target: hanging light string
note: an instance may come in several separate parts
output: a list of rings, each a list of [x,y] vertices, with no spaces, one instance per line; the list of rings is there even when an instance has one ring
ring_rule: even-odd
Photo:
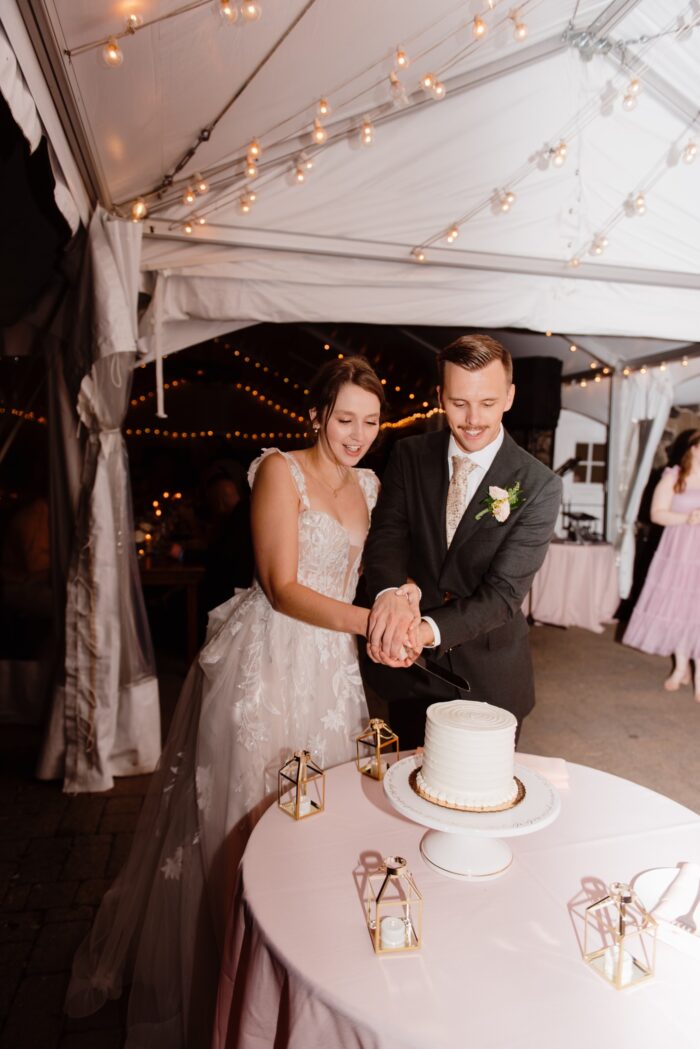
[[[608,234],[626,217],[645,214],[646,208],[646,197],[668,174],[672,169],[668,162],[669,152],[680,160],[683,154],[678,148],[692,130],[700,117],[700,109],[695,117],[688,121],[682,131],[664,148],[663,152],[625,199],[605,221],[594,235],[583,243],[568,261],[567,265],[576,269],[581,261],[581,256],[586,253],[596,256],[600,256],[608,245]],[[687,162],[691,163],[695,156],[695,151],[687,156]]]
[[[465,214],[443,229],[423,241],[410,252],[417,261],[422,262],[427,261],[426,249],[445,239],[453,243],[461,227],[489,207],[500,207],[504,211],[509,210],[515,200],[515,195],[512,191],[528,177],[539,169],[543,156],[541,149],[503,182],[503,189],[494,191],[487,197],[478,202]],[[582,105],[548,141],[557,144],[544,149],[546,153],[556,162],[557,152],[564,145],[564,159],[569,145],[578,138],[593,121],[598,119],[600,108],[600,99],[596,96]],[[613,85],[617,94],[621,83],[626,81],[629,74],[624,68],[614,74]],[[650,40],[645,46],[638,60],[653,46],[656,40]],[[456,229],[456,234],[449,236]],[[692,3],[688,9],[692,11]]]
[[[32,411],[25,410],[14,407],[0,407],[0,415],[7,415],[15,417],[28,422],[32,422],[44,426],[47,424],[47,418]]]
[[[139,31],[183,15],[206,6],[212,7],[212,0],[194,0],[192,2],[161,15],[146,19],[134,14],[127,16],[125,28],[93,41],[71,48],[64,49],[63,53],[69,58],[94,50],[108,46],[111,41],[118,41],[134,34]]]
[[[182,159],[170,175],[166,176],[159,187],[141,195],[140,200],[153,196],[160,196],[161,202],[154,205],[150,209],[154,214],[176,201],[184,181],[178,185],[178,193],[171,196],[165,195],[165,191],[174,186],[174,177],[192,158],[201,143],[201,139]],[[310,106],[306,105],[295,114],[272,126],[259,138],[266,139],[275,131],[298,118],[305,118],[303,124],[272,145],[276,147],[296,139],[308,130],[309,122],[308,117]],[[230,176],[215,184],[214,181],[218,175],[227,171],[235,164],[241,163],[241,146],[232,155],[206,171],[214,189],[223,187],[231,182]],[[384,72],[381,77],[365,88],[348,99],[334,102],[334,108],[338,109],[346,107],[388,81]],[[386,67],[386,59],[382,58],[369,66],[362,72],[326,93],[325,98],[335,98],[336,94],[379,66]],[[412,61],[417,61],[452,38],[458,30],[471,23],[467,22],[451,30],[437,42],[415,56]],[[210,137],[211,131],[237,99],[242,91],[259,70],[258,69],[219,115],[201,134],[206,134],[206,141]],[[458,10],[463,9],[463,2],[448,12],[437,22],[431,21],[408,40],[417,39]],[[544,0],[524,0],[521,11],[529,5],[538,6]],[[334,141],[349,137],[347,130],[332,137]],[[385,106],[372,108],[372,113],[382,112],[386,110]],[[510,15],[498,21],[497,26],[507,22]],[[494,0],[493,8],[504,2],[504,0]],[[241,172],[232,177],[236,180],[241,180]],[[125,207],[127,202],[122,202],[118,207]],[[393,101],[389,107],[392,112],[394,108]],[[422,104],[424,100],[420,98],[417,104]],[[288,158],[282,158],[281,163],[285,162]],[[266,148],[271,148],[269,143]]]
[[[237,391],[246,393],[261,406],[265,405],[297,422],[304,424],[306,421],[305,416],[284,405],[277,399],[264,392],[256,386],[239,382],[222,384]],[[136,408],[153,400],[157,395],[157,391],[153,390],[130,399],[130,406]],[[189,380],[180,378],[164,384],[164,390],[177,389],[190,385]]]

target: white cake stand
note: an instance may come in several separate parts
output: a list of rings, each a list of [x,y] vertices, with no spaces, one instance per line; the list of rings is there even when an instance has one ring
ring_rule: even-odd
[[[385,792],[391,804],[398,812],[417,823],[430,828],[421,841],[421,852],[426,862],[439,873],[459,879],[484,880],[498,877],[508,869],[512,862],[512,850],[502,838],[527,834],[545,827],[555,820],[560,810],[560,797],[551,783],[533,770],[516,765],[515,774],[525,788],[525,798],[513,808],[500,812],[467,812],[441,807],[426,800],[415,793],[409,782],[410,774],[423,762],[420,756],[412,755],[390,766],[383,779]]]

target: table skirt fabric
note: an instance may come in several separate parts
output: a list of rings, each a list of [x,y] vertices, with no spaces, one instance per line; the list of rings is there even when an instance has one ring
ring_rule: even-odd
[[[617,569],[614,548],[608,544],[594,544],[552,543],[541,567],[533,581],[529,602],[525,608],[535,621],[565,627],[577,626],[599,633],[603,633],[603,624],[613,619],[619,602]]]

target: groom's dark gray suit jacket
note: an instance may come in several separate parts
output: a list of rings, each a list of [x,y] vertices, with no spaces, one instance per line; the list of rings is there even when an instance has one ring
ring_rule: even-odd
[[[447,549],[445,517],[449,480],[447,456],[450,431],[446,430],[398,440],[389,460],[364,552],[365,580],[370,601],[384,589],[412,578],[422,590],[421,612],[434,620],[442,634],[440,648],[423,654],[470,681],[470,698],[487,701],[509,710],[521,720],[534,706],[534,685],[528,641],[528,626],[520,607],[545,556],[561,501],[561,479],[521,448],[505,432],[503,443],[469,504]],[[365,681],[385,699],[416,699],[422,707],[421,718],[429,701],[455,698],[459,693],[438,683],[418,668],[392,669],[365,660]],[[507,488],[520,481],[522,502],[502,524],[489,513],[476,520],[490,485]]]

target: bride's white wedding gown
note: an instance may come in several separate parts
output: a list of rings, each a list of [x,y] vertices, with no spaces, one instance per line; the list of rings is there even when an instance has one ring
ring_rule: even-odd
[[[366,722],[367,712],[354,637],[303,623],[274,611],[258,583],[211,612],[206,641],[185,682],[161,759],[152,781],[126,865],[103,900],[91,932],[76,954],[65,1010],[76,1016],[92,1013],[131,982],[126,1049],[198,1049],[209,1045],[218,981],[219,960],[238,863],[252,826],[276,794],[278,769],[294,750],[308,748],[321,766],[330,767],[349,759],[355,754],[354,739]],[[310,506],[302,469],[293,455],[269,449],[250,467],[249,481],[266,455],[283,454],[300,496],[298,581],[323,594],[350,603],[354,596],[365,535],[351,536],[335,518]],[[378,480],[371,470],[354,470],[371,514],[378,494]]]

